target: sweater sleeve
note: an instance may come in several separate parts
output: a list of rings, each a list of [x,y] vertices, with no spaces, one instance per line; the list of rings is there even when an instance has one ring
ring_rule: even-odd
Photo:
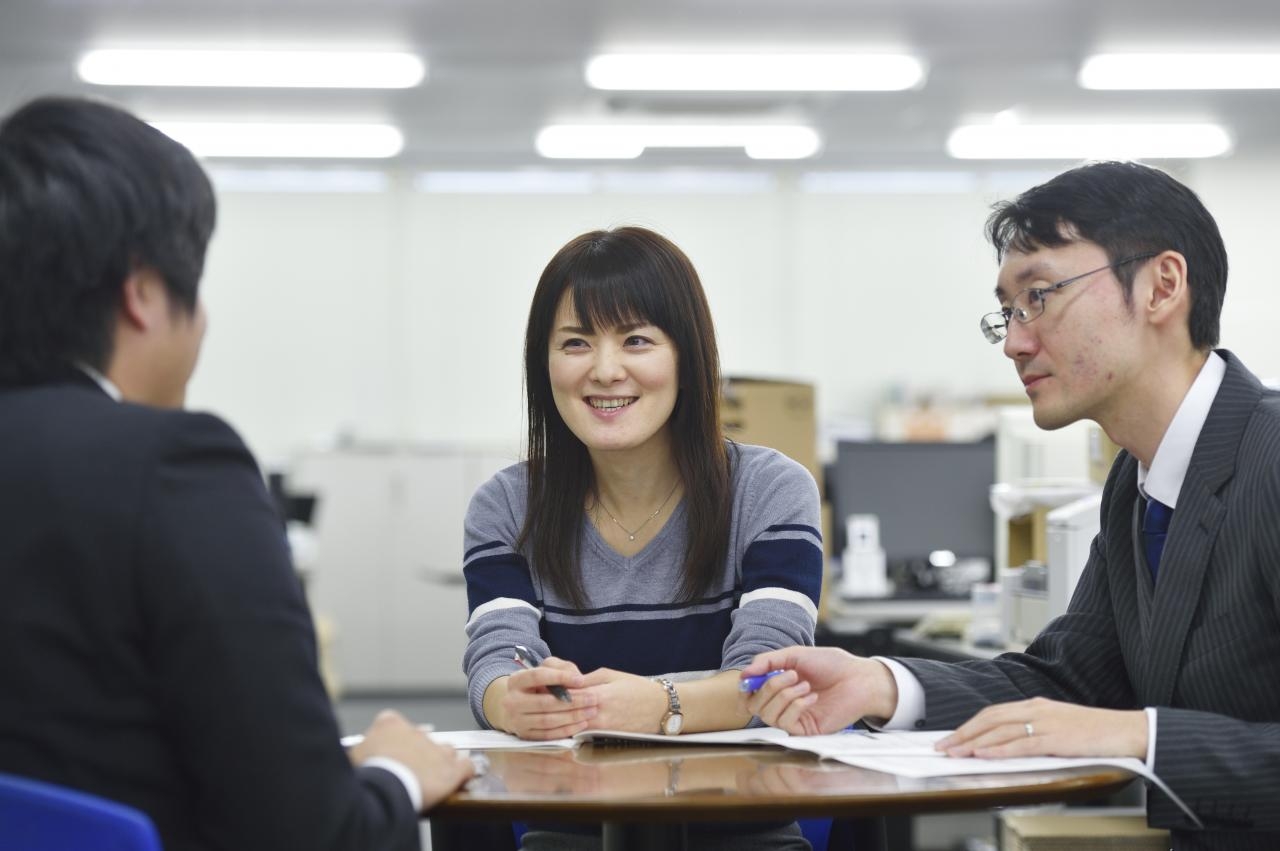
[[[754,447],[743,447],[738,463],[744,464],[737,486],[741,490],[736,496],[739,562],[735,567],[743,594],[732,616],[732,628],[723,646],[722,671],[744,667],[756,654],[788,646],[813,644],[823,567],[819,498],[816,482],[805,468],[780,453],[768,450],[752,458],[747,451],[762,452]]]
[[[527,560],[515,548],[522,520],[516,508],[519,498],[520,479],[508,470],[497,474],[481,487],[472,498],[464,522],[464,574],[468,595],[469,618],[465,628],[469,641],[462,661],[468,680],[469,701],[474,717],[483,728],[491,728],[483,712],[483,694],[494,680],[519,670],[513,658],[512,645],[524,644],[542,658],[551,654],[540,634],[543,601],[537,595]]]

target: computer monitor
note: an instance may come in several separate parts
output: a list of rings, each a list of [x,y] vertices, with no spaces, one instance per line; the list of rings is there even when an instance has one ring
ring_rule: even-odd
[[[983,558],[992,563],[995,544],[994,516],[988,495],[995,478],[995,441],[990,439],[965,443],[877,442],[839,441],[836,461],[829,473],[835,524],[837,554],[843,551],[846,519],[853,514],[873,514],[878,517],[880,545],[884,549],[891,576],[906,563],[926,564],[931,553],[950,550],[958,559]]]

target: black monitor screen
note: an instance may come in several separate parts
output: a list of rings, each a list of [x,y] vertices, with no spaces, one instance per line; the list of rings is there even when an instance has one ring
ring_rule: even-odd
[[[879,517],[880,543],[889,561],[926,559],[933,551],[950,550],[959,558],[982,557],[994,562],[994,518],[988,495],[995,478],[994,438],[972,443],[919,443],[839,442],[836,462],[830,473],[837,547],[844,548],[845,519],[852,514],[875,514]]]

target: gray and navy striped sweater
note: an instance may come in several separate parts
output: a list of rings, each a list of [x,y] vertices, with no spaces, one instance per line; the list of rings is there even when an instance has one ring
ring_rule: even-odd
[[[823,566],[817,487],[805,468],[774,450],[756,446],[731,444],[733,503],[728,554],[721,579],[699,601],[677,602],[686,538],[686,517],[683,501],[653,540],[637,555],[625,558],[608,546],[585,517],[581,542],[581,575],[590,608],[576,609],[539,578],[538,566],[513,549],[527,510],[527,467],[521,463],[500,471],[477,491],[466,514],[464,571],[469,597],[468,645],[464,658],[472,710],[479,724],[489,727],[482,710],[483,693],[494,679],[514,672],[512,644],[525,644],[542,656],[553,655],[573,661],[585,674],[601,666],[644,676],[673,675],[675,679],[690,679],[744,666],[757,653],[797,644],[812,644]]]

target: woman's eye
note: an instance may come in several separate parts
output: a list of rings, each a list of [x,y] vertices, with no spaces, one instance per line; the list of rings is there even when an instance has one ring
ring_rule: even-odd
[[[587,347],[586,341],[579,338],[571,338],[563,341],[559,347],[562,350],[566,350],[583,349]]]
[[[648,345],[652,344],[652,339],[638,335],[631,335],[625,340],[625,345],[629,347]]]

